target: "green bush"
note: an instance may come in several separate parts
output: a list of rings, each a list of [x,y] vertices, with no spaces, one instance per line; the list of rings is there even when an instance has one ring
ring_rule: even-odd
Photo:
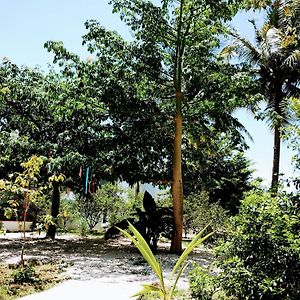
[[[196,232],[200,231],[207,224],[211,224],[211,229],[215,231],[214,238],[208,242],[212,243],[222,235],[224,228],[226,222],[228,218],[227,213],[218,203],[210,203],[209,198],[207,193],[203,192],[199,194],[192,194],[185,198],[184,213],[184,229],[186,233],[191,231]]]
[[[190,279],[190,288],[191,294],[194,299],[207,300],[211,300],[214,293],[215,293],[216,289],[216,278],[201,267],[199,266],[195,266],[195,268],[191,271],[189,279]]]
[[[117,184],[111,183],[105,183],[100,187],[98,188],[95,194],[91,194],[83,195],[76,201],[75,206],[79,214],[85,221],[91,231],[98,222],[113,224],[117,223],[124,219],[129,217],[132,213],[136,212],[136,207],[142,207],[142,193],[135,195],[134,191],[130,188],[124,189]]]
[[[40,280],[37,275],[33,268],[31,266],[27,266],[18,269],[13,272],[13,279],[14,283],[22,284],[23,283],[38,283]]]
[[[203,300],[237,300],[237,298],[233,296],[228,296],[224,290],[220,286],[218,282],[218,278],[207,270],[202,268],[201,266],[195,266],[192,270],[189,275],[190,285],[190,291],[192,299]]]
[[[219,266],[222,270],[218,277],[218,284],[222,288],[230,295],[235,296],[239,299],[264,299],[269,300],[300,299],[300,238],[299,234],[300,226],[300,220],[299,197],[291,196],[284,194],[273,197],[267,193],[258,193],[250,195],[243,200],[241,205],[239,214],[231,219],[226,242],[216,250]]]

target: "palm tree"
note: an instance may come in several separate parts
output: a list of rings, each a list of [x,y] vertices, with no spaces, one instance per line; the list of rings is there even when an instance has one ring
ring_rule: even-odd
[[[224,48],[222,54],[230,57],[235,53],[255,70],[259,80],[265,97],[267,101],[267,106],[266,110],[271,129],[274,131],[273,165],[272,174],[271,190],[276,193],[278,189],[281,136],[281,132],[284,125],[288,123],[288,104],[290,98],[300,94],[300,20],[299,16],[300,4],[299,0],[284,1],[278,0],[273,2],[267,13],[267,20],[259,30],[254,21],[249,21],[253,24],[255,32],[255,43],[251,43],[248,39],[241,37],[235,30],[228,30],[227,33],[234,38],[234,43]]]

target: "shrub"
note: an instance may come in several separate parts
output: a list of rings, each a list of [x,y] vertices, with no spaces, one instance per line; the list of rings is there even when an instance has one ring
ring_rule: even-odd
[[[13,272],[13,279],[14,283],[22,284],[25,283],[36,283],[40,281],[40,280],[37,275],[33,268],[31,266],[27,266],[18,269]]]
[[[142,198],[143,192],[136,195],[132,188],[123,189],[119,184],[106,182],[100,186],[94,194],[87,194],[81,195],[75,203],[75,209],[71,214],[76,215],[76,210],[88,226],[90,231],[100,222],[112,224],[116,224],[122,220],[129,217],[136,212],[136,208],[141,208],[142,204]]]
[[[193,270],[191,271],[189,279],[190,279],[190,288],[191,294],[194,299],[209,300],[211,300],[214,293],[215,293],[216,289],[216,278],[207,271],[203,269],[203,268],[199,266],[195,266]]]
[[[222,234],[225,224],[225,223],[228,218],[226,211],[217,203],[210,203],[209,200],[208,193],[203,192],[199,194],[192,194],[185,198],[184,213],[184,228],[186,233],[190,231],[195,232],[199,231],[207,224],[211,224],[212,229],[215,233],[214,239],[210,239],[210,242],[212,242],[216,239]]]
[[[216,250],[217,255],[219,262],[219,267],[223,270],[218,277],[218,284],[230,295],[235,296],[239,299],[264,299],[269,300],[300,299],[300,238],[299,234],[300,224],[300,220],[299,197],[295,197],[284,194],[273,197],[267,193],[257,193],[248,196],[242,202],[239,214],[231,219],[226,242]]]

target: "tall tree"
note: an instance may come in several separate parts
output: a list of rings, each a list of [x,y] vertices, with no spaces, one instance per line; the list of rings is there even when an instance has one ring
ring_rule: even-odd
[[[215,58],[215,49],[220,44],[217,35],[222,28],[221,19],[231,17],[232,7],[225,2],[205,1],[162,1],[158,7],[150,1],[134,1],[112,1],[114,12],[119,12],[122,19],[132,30],[134,38],[132,42],[127,42],[114,32],[108,31],[95,20],[86,21],[87,34],[82,39],[91,55],[88,61],[78,61],[77,57],[69,53],[60,43],[50,42],[46,43],[47,50],[54,52],[54,60],[62,66],[64,74],[67,74],[81,82],[81,88],[91,97],[107,109],[106,126],[112,129],[108,138],[114,147],[108,148],[112,159],[111,169],[125,180],[131,182],[139,180],[148,182],[165,181],[171,182],[172,188],[175,222],[177,230],[172,243],[172,252],[181,253],[183,192],[182,169],[182,141],[184,137],[188,138],[187,124],[191,122],[206,122],[200,112],[199,105],[206,98],[205,106],[219,98],[219,105],[222,101],[235,100],[230,89],[223,93],[218,92],[224,86],[224,79],[216,79],[220,69]],[[210,115],[210,119],[218,120],[216,128],[225,130],[226,118],[230,117],[231,109],[226,112],[219,113],[216,105],[215,113]]]
[[[299,95],[299,90],[300,74],[299,70],[300,62],[300,52],[299,1],[295,0],[287,1],[275,0],[267,12],[267,19],[261,29],[258,29],[254,21],[249,21],[253,24],[255,32],[255,44],[242,37],[235,31],[231,30],[227,32],[234,38],[235,43],[226,47],[222,53],[227,55],[235,52],[247,63],[255,69],[260,81],[261,86],[267,102],[267,106],[266,115],[270,122],[271,127],[274,131],[273,161],[271,189],[276,193],[278,188],[280,157],[281,135],[281,131],[284,125],[288,123],[288,101],[291,96]]]
[[[228,18],[232,12],[229,8],[228,3],[221,1],[206,1],[186,0],[174,1],[162,0],[160,6],[156,6],[150,1],[140,1],[114,0],[110,2],[113,4],[114,12],[120,13],[122,19],[132,30],[135,37],[140,44],[146,46],[152,50],[153,58],[160,57],[159,63],[154,70],[147,70],[148,72],[159,71],[159,77],[165,83],[169,96],[173,94],[175,107],[173,114],[174,126],[173,153],[172,182],[172,191],[174,218],[176,232],[172,241],[171,251],[179,254],[182,250],[183,192],[182,160],[183,116],[183,106],[189,92],[187,88],[192,79],[196,79],[191,72],[195,64],[202,69],[204,64],[210,60],[210,52],[217,42],[213,37],[217,32],[222,18]],[[194,63],[190,58],[194,57]]]

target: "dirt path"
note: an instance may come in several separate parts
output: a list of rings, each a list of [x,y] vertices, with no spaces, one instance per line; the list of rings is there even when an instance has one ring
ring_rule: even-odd
[[[28,241],[26,247],[26,257],[41,259],[60,262],[66,267],[66,275],[71,281],[68,283],[81,281],[98,282],[98,287],[101,282],[107,287],[111,283],[111,287],[115,292],[118,288],[125,298],[102,298],[105,299],[129,299],[125,295],[125,286],[131,286],[136,288],[139,284],[154,282],[155,280],[151,270],[137,250],[132,246],[128,240],[124,239],[113,240],[108,242],[98,238],[81,238],[76,236],[64,235],[59,235],[56,240],[46,240],[36,237]],[[5,236],[0,236],[0,263],[13,263],[19,261],[20,247],[19,235],[14,235],[10,234]],[[179,256],[167,254],[167,249],[168,245],[160,244],[157,256],[163,266],[164,274],[168,275]],[[189,262],[196,262],[202,265],[207,266],[211,264],[212,260],[210,252],[204,249],[200,249],[197,253],[190,254]],[[184,288],[188,286],[187,276],[189,269],[188,267],[179,285]],[[120,284],[124,284],[123,288]]]

